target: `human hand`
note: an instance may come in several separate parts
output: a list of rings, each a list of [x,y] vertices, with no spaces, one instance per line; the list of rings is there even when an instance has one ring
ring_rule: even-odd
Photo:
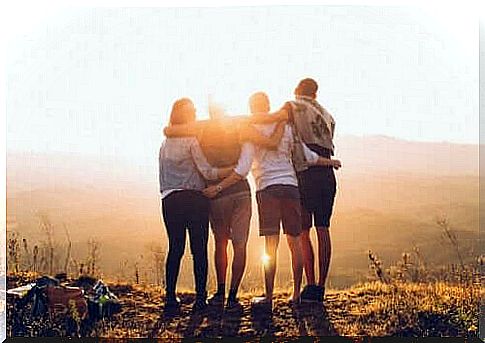
[[[216,185],[212,185],[204,189],[202,192],[204,195],[205,196],[209,198],[212,198],[216,197],[219,192],[219,191]]]
[[[330,163],[331,166],[337,170],[342,167],[341,161],[336,159],[332,159]]]

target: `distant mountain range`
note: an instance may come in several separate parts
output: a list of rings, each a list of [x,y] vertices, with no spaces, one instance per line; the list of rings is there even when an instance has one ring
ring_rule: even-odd
[[[360,172],[364,173],[409,174],[423,174],[427,176],[478,175],[479,171],[479,146],[468,144],[456,144],[445,142],[434,143],[406,141],[385,136],[369,136],[365,137],[345,136],[336,141],[336,157],[341,159],[343,164],[342,173],[349,173]]]
[[[443,143],[427,143],[409,142],[382,136],[362,137],[345,136],[336,141],[336,157],[342,160],[343,168],[337,172],[338,190],[332,225],[332,238],[335,248],[331,281],[334,286],[352,284],[367,272],[367,249],[374,250],[387,263],[399,259],[403,251],[411,251],[416,244],[430,263],[444,264],[454,260],[453,250],[438,244],[440,232],[435,219],[445,214],[454,229],[468,234],[460,234],[460,245],[472,258],[476,249],[479,223],[478,172],[478,146]],[[64,228],[68,228],[73,244],[73,258],[80,259],[86,256],[88,238],[94,237],[100,241],[103,247],[101,268],[112,275],[116,274],[122,260],[147,253],[147,245],[154,243],[166,245],[165,234],[160,214],[157,158],[149,165],[131,164],[126,160],[104,157],[58,154],[7,153],[7,228],[18,232],[32,243],[43,239],[39,224],[39,214],[46,214],[54,226],[56,239],[60,244],[66,241]],[[250,245],[254,251],[262,251],[262,243],[258,233],[256,201],[253,196],[253,213]],[[257,266],[259,254],[251,254],[249,265]],[[188,281],[192,279],[188,266],[186,270]],[[284,247],[281,254],[289,254]],[[290,260],[282,258],[283,264]]]
[[[384,136],[368,136],[364,137],[350,136],[341,136],[336,141],[336,158],[341,159],[344,167],[339,171],[342,175],[365,174],[376,175],[387,174],[418,174],[425,176],[479,175],[479,146],[467,144],[412,142]],[[143,188],[152,186],[157,183],[158,162],[155,157],[152,165],[144,165],[132,164],[125,160],[108,157],[86,156],[65,153],[49,154],[11,153],[7,152],[7,183],[8,191],[23,190],[48,187],[77,188],[82,187],[95,188],[112,187],[116,188],[121,183],[125,186],[129,184]]]

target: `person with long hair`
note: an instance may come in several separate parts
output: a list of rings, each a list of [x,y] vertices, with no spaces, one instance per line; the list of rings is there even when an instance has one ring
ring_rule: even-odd
[[[193,258],[196,298],[193,308],[195,312],[204,309],[207,305],[207,295],[206,290],[208,266],[207,249],[209,217],[209,200],[202,192],[206,187],[206,180],[217,179],[228,175],[232,172],[232,168],[213,168],[207,161],[195,137],[180,137],[178,138],[166,138],[162,143],[159,154],[159,178],[163,219],[168,237],[169,246],[166,264],[165,310],[175,310],[179,308],[180,302],[176,295],[176,286],[182,257],[184,253],[187,230],[190,240],[190,247]],[[195,121],[196,110],[192,101],[187,98],[182,98],[174,102],[170,117],[170,126],[190,123]]]

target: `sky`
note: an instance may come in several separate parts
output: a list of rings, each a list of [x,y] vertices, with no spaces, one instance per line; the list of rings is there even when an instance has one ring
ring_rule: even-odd
[[[270,98],[274,110],[293,97],[293,90],[300,78],[313,77],[319,84],[318,100],[335,116],[337,136],[354,135],[383,135],[414,141],[450,142],[478,144],[478,19],[469,14],[452,9],[437,11],[433,8],[366,6],[265,6],[261,7],[201,8],[72,8],[53,11],[23,27],[8,45],[6,66],[7,152],[74,153],[102,156],[117,156],[141,163],[152,163],[162,140],[161,129],[166,125],[173,100],[187,96],[194,100],[199,118],[206,119],[209,95],[229,113],[248,113],[247,99],[253,91],[266,91]]]

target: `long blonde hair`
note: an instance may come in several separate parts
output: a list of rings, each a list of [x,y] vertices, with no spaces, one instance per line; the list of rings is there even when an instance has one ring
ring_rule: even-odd
[[[174,102],[171,112],[170,117],[170,125],[176,125],[185,124],[195,120],[195,112],[190,112],[184,110],[184,106],[189,105],[189,104],[193,105],[192,99],[187,98],[180,98]]]
[[[270,108],[270,103],[268,95],[264,92],[260,91],[255,93],[250,96],[249,101],[249,105],[251,113],[264,112],[269,112]]]

